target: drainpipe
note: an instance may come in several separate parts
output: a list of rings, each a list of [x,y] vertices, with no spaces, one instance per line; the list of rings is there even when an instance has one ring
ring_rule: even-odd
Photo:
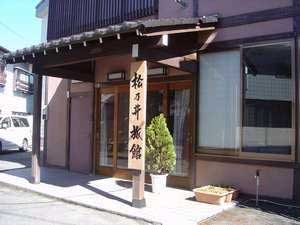
[[[260,170],[256,170],[256,176],[255,174],[256,184],[256,207],[258,206],[259,202],[259,193],[260,179]]]
[[[198,17],[199,16],[198,13],[198,0],[192,0],[193,2],[193,17]]]
[[[67,85],[67,91],[66,95],[67,101],[67,115],[66,122],[67,124],[66,129],[67,127],[66,134],[66,167],[69,171],[70,169],[70,126],[71,108],[71,98],[70,94],[71,88],[71,81],[73,80],[68,79],[67,81],[66,79]]]

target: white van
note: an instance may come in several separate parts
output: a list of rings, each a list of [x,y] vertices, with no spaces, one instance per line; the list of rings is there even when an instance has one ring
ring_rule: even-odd
[[[15,115],[8,116],[0,115],[0,151],[5,150],[18,149],[21,151],[27,151],[28,149],[31,145],[32,135],[32,131],[31,126],[27,117],[17,116],[13,116]]]

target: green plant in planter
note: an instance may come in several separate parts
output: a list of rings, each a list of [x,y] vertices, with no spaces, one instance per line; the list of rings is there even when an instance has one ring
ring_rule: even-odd
[[[161,115],[154,117],[149,125],[146,130],[146,170],[153,174],[167,174],[173,171],[175,167],[176,163],[176,156],[175,149],[172,137],[167,126],[166,120],[163,114],[159,114]]]

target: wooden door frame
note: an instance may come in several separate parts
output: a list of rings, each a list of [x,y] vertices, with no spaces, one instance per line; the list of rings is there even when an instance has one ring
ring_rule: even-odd
[[[118,128],[119,98],[118,94],[124,92],[129,92],[129,88],[128,84],[116,84],[112,83],[111,85],[106,85],[105,87],[97,88],[95,92],[96,94],[96,100],[94,105],[95,109],[95,143],[94,147],[95,157],[95,172],[105,176],[116,177],[124,179],[131,179],[131,173],[129,169],[117,168],[117,156]],[[163,90],[163,112],[169,115],[169,102],[168,90],[178,90],[186,88],[190,88],[190,104],[189,121],[189,125],[191,132],[191,139],[189,145],[190,146],[188,159],[189,161],[189,175],[186,177],[176,176],[172,176],[174,175],[168,177],[168,185],[173,186],[185,188],[190,188],[192,184],[193,176],[194,173],[192,164],[193,156],[193,147],[192,143],[194,138],[193,133],[194,126],[193,122],[194,114],[194,106],[193,102],[194,96],[194,90],[193,80],[187,78],[186,80],[182,80],[174,82],[167,82],[169,81],[161,82],[149,82],[147,92],[152,91],[159,90]],[[113,151],[113,167],[103,166],[99,166],[100,158],[100,133],[101,131],[100,126],[100,122],[101,118],[100,111],[101,95],[107,93],[114,94],[114,136],[113,144],[114,142]],[[150,183],[150,176],[146,174],[146,182]]]

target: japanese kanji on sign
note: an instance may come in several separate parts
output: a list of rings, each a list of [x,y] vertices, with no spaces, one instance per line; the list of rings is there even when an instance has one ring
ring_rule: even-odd
[[[144,170],[145,164],[145,138],[146,116],[146,108],[147,86],[147,65],[146,61],[141,61],[137,62],[133,62],[131,65],[130,82],[130,93],[129,116],[129,131],[128,154],[128,169]]]

